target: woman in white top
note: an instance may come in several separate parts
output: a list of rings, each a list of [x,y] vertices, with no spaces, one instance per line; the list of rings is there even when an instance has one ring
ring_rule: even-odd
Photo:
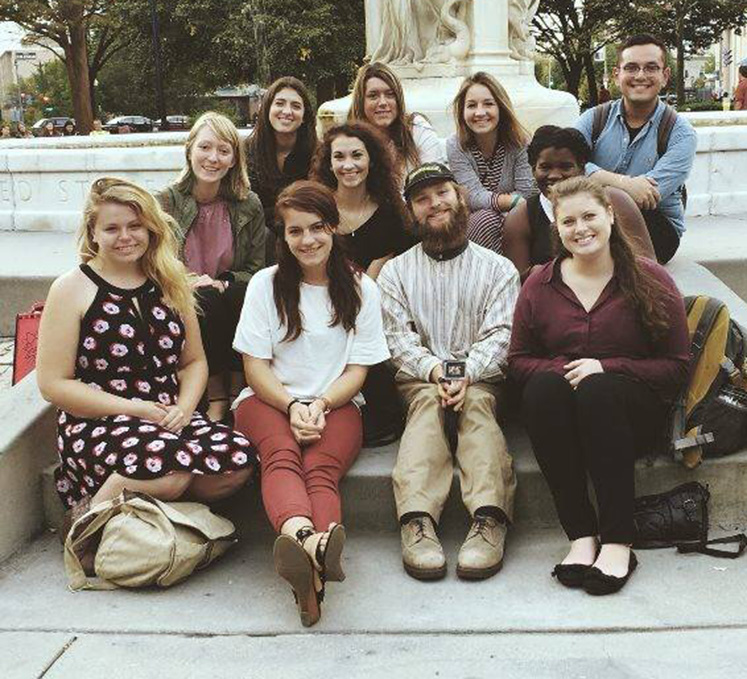
[[[378,62],[374,62],[365,65],[359,69],[353,89],[351,106],[348,116],[348,122],[362,121],[370,123],[386,133],[394,148],[402,181],[409,172],[422,164],[431,162],[446,163],[446,153],[443,140],[439,138],[431,124],[424,116],[417,113],[407,114],[402,86],[398,78],[388,66]]]
[[[338,483],[358,455],[361,445],[360,390],[369,367],[390,357],[382,327],[379,294],[374,281],[355,270],[344,254],[336,231],[340,218],[332,192],[320,183],[299,180],[281,192],[274,211],[284,231],[277,265],[260,271],[250,282],[233,347],[242,353],[248,386],[237,399],[236,428],[244,433],[260,450],[263,502],[271,523],[280,534],[274,545],[276,571],[292,585],[304,626],[313,625],[319,618],[324,582],[344,580],[340,559],[344,540]]]

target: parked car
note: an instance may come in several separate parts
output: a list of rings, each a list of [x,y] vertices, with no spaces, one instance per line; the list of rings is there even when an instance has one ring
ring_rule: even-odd
[[[72,121],[75,125],[75,120],[66,116],[58,116],[54,117],[43,118],[35,122],[31,128],[32,134],[36,137],[43,136],[42,132],[47,123],[51,121],[54,126],[54,131],[56,135],[62,135],[63,128],[68,121]]]
[[[153,132],[153,121],[145,116],[137,115],[123,115],[111,119],[103,125],[103,129],[113,134],[120,133],[120,128],[127,127],[130,132]]]
[[[169,131],[188,130],[190,127],[190,120],[188,116],[184,115],[167,115],[166,119],[168,123],[168,127]],[[154,121],[154,130],[157,131],[161,130],[161,120],[160,118]]]

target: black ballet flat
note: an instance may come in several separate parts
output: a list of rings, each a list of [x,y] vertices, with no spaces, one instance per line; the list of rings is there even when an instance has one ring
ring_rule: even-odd
[[[587,574],[592,567],[591,565],[577,564],[556,564],[551,574],[553,578],[556,577],[559,582],[566,587],[571,588],[580,588],[584,585],[584,581]]]
[[[622,577],[618,577],[610,575],[604,573],[596,567],[590,567],[583,581],[583,587],[587,593],[596,596],[612,594],[621,590],[637,567],[638,563],[635,553],[631,549],[630,554],[628,571],[626,575]]]

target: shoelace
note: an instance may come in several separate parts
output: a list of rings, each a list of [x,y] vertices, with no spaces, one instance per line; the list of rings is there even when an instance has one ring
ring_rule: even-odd
[[[473,525],[468,539],[479,536],[486,539],[483,533],[488,528],[489,524],[489,517],[480,515],[476,515],[473,520]]]

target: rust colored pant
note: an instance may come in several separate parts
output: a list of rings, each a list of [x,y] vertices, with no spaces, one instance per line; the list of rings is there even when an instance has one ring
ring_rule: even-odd
[[[263,402],[255,395],[240,403],[236,412],[235,427],[249,438],[259,451],[263,503],[270,522],[278,533],[286,520],[295,516],[303,516],[311,519],[316,529],[323,532],[330,522],[341,522],[341,505],[339,491],[339,482],[355,460],[361,448],[361,418],[358,409],[351,403],[327,413],[325,426],[320,440],[302,448],[295,439],[290,428],[288,416]]]

